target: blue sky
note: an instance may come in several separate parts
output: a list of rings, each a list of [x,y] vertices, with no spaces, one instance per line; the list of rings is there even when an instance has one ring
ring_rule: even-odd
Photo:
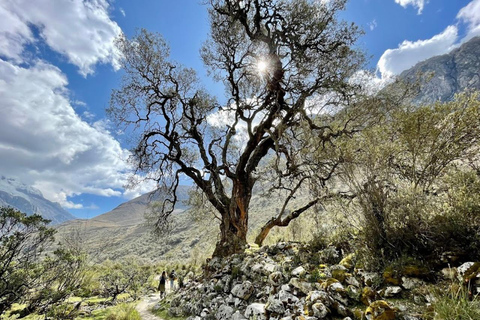
[[[223,95],[222,86],[207,78],[199,56],[200,45],[208,38],[208,18],[205,6],[201,5],[199,0],[87,0],[0,0],[0,174],[36,187],[49,199],[58,202],[77,217],[89,218],[108,211],[121,203],[150,190],[152,185],[140,185],[135,189],[125,190],[130,168],[127,162],[129,144],[127,135],[118,134],[106,118],[104,109],[108,106],[111,90],[118,87],[121,75],[118,65],[118,55],[112,41],[122,32],[130,38],[138,27],[161,33],[170,45],[172,57],[185,65],[196,69],[208,88],[216,95]],[[480,34],[480,0],[350,0],[346,11],[341,14],[344,19],[355,22],[366,31],[358,43],[371,57],[366,68],[377,73],[369,81],[381,83],[418,62],[435,55],[446,53],[472,37]]]

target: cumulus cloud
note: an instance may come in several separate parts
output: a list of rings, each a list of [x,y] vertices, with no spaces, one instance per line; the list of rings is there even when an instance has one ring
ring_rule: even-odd
[[[82,205],[69,202],[68,197],[85,193],[103,196],[133,196],[138,194],[133,191],[123,194],[123,187],[127,182],[130,169],[126,161],[130,153],[121,147],[118,141],[113,138],[108,129],[108,122],[98,121],[91,125],[84,121],[75,112],[68,97],[66,77],[59,69],[45,62],[38,61],[28,69],[0,59],[0,104],[1,108],[0,123],[0,166],[2,174],[14,177],[27,184],[32,185],[41,190],[47,199],[58,202],[66,208],[81,208]]]
[[[418,14],[421,14],[427,1],[425,0],[395,0],[395,2],[405,8],[408,6],[412,6],[418,8]]]
[[[35,26],[39,31],[40,36],[48,45],[52,49],[66,56],[70,62],[78,67],[81,74],[85,76],[94,72],[94,66],[98,63],[111,63],[115,69],[119,68],[118,59],[119,55],[114,45],[115,38],[122,33],[117,23],[111,20],[108,13],[109,5],[108,0],[73,0],[69,1],[61,0],[7,0],[0,2],[0,55],[18,62],[22,60],[22,54],[25,44],[35,42],[30,26]]]
[[[461,41],[463,42],[467,41],[476,36],[480,36],[480,0],[474,0],[458,12],[457,18],[462,22],[467,24],[467,36]]]
[[[375,19],[374,20],[370,22],[367,24],[371,32],[372,31],[375,29],[376,29],[377,25],[377,23]]]
[[[388,78],[399,74],[403,71],[413,66],[417,63],[433,56],[447,53],[454,48],[458,35],[458,30],[456,26],[448,26],[443,32],[427,40],[419,40],[414,42],[406,40],[400,44],[398,48],[386,50],[381,57],[377,65],[378,70],[383,78]]]
[[[456,23],[449,26],[441,33],[436,35],[431,38],[426,40],[410,41],[406,40],[399,45],[398,48],[386,50],[378,61],[377,68],[382,78],[389,78],[396,75],[422,61],[437,55],[445,54],[467,41],[476,36],[480,36],[480,0],[472,0],[469,4],[458,11]],[[404,6],[416,3],[417,6],[423,8],[426,1],[394,0]],[[466,25],[466,36],[459,40],[459,26],[463,24]]]

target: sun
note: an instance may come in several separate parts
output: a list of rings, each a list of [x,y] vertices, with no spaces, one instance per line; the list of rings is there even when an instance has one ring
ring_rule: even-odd
[[[268,67],[268,62],[264,60],[259,60],[257,64],[257,68],[260,73],[265,73],[267,71]]]

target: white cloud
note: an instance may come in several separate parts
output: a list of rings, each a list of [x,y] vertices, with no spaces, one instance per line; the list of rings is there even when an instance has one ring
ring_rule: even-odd
[[[377,23],[375,19],[374,20],[370,22],[367,24],[371,32],[372,31],[375,29],[376,29],[377,25]]]
[[[414,7],[418,8],[418,14],[421,14],[423,10],[425,5],[428,1],[424,0],[395,0],[395,2],[405,8],[410,5]]]
[[[123,16],[124,17],[126,17],[126,14],[123,8],[120,8],[119,10],[120,12]]]
[[[461,9],[457,15],[457,19],[458,19],[462,22],[467,24],[467,36],[461,41],[463,42],[467,41],[476,36],[480,36],[480,0],[472,0],[468,5]]]
[[[0,54],[15,61],[22,60],[23,49],[26,44],[34,41],[30,26],[34,26],[38,28],[41,38],[54,50],[66,56],[70,62],[78,67],[81,74],[85,76],[94,72],[94,66],[98,63],[111,63],[115,69],[119,69],[118,58],[118,52],[115,48],[114,43],[115,38],[120,34],[121,30],[117,23],[111,20],[108,14],[109,4],[107,0],[72,0],[68,1],[62,0],[5,0],[0,3]]]
[[[403,71],[413,66],[417,63],[433,56],[447,53],[454,48],[458,35],[458,30],[456,26],[448,26],[443,32],[427,40],[420,40],[413,42],[406,40],[400,44],[398,48],[386,50],[379,60],[377,67],[383,78],[400,74]]]
[[[473,0],[467,5],[460,9],[456,17],[457,19],[456,24],[448,26],[442,33],[438,34],[427,40],[410,41],[406,40],[400,44],[398,48],[386,50],[378,61],[377,68],[383,78],[388,78],[399,74],[403,71],[413,66],[417,63],[437,55],[445,54],[456,48],[465,42],[476,36],[480,36],[480,0]],[[425,1],[399,0],[394,0],[404,6],[411,4],[423,8]],[[466,36],[461,39],[458,36],[458,26],[461,24],[466,24]]]
[[[86,193],[104,196],[122,196],[123,188],[127,182],[129,167],[125,160],[129,154],[111,135],[108,129],[108,122],[98,121],[91,125],[84,121],[75,112],[68,98],[67,79],[59,69],[45,62],[37,61],[31,68],[24,68],[0,59],[0,166],[2,173],[41,190],[47,199],[58,202],[68,208],[81,208],[80,204],[71,203],[67,197]],[[132,192],[124,193],[125,197],[133,196]]]

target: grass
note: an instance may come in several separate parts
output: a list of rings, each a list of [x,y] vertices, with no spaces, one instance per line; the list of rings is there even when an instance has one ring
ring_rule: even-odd
[[[480,319],[480,296],[477,296],[470,300],[466,289],[460,287],[455,292],[448,294],[438,295],[436,301],[433,305],[433,310],[427,319],[438,320],[476,320]]]
[[[79,317],[75,319],[77,320],[136,320],[141,320],[140,314],[135,310],[136,303],[125,303],[112,307],[93,311],[91,316],[85,317]]]

